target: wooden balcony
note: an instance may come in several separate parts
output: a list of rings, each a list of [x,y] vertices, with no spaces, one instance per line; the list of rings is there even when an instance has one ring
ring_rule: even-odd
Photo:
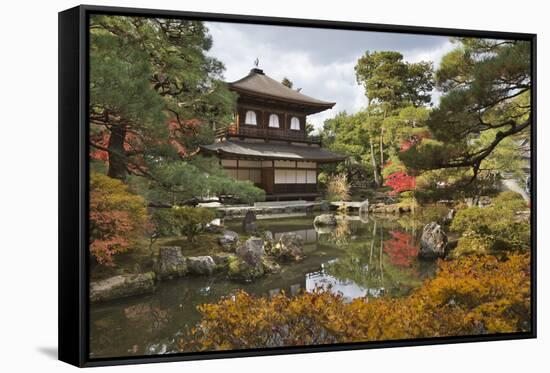
[[[220,138],[223,137],[232,137],[255,138],[267,140],[280,140],[294,142],[300,142],[314,144],[320,144],[320,137],[316,136],[307,136],[304,131],[284,130],[273,128],[268,128],[244,126],[238,127],[235,125],[229,125],[229,126],[217,129],[215,133],[216,137]]]

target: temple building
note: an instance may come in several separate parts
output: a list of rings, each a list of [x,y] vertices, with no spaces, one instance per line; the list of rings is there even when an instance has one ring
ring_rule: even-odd
[[[231,125],[218,130],[214,144],[200,146],[203,153],[217,155],[222,166],[230,175],[239,180],[249,180],[266,191],[266,199],[271,200],[300,199],[313,199],[318,196],[317,181],[319,166],[325,163],[342,162],[346,157],[322,149],[318,138],[308,136],[305,129],[307,115],[317,113],[333,107],[335,103],[323,101],[307,96],[282,84],[266,75],[261,69],[253,68],[247,76],[228,85],[230,89],[238,94],[237,106],[234,121]]]

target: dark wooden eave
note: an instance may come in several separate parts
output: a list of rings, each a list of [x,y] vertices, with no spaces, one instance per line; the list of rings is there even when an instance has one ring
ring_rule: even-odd
[[[235,158],[265,160],[279,160],[310,161],[320,163],[326,163],[339,162],[344,160],[345,156],[330,152],[318,146],[308,145],[301,146],[287,143],[269,142],[249,142],[232,139],[220,141],[209,145],[201,145],[201,150],[207,153],[215,154],[223,158]]]

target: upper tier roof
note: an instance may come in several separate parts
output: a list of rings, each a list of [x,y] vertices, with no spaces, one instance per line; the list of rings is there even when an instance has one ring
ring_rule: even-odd
[[[251,70],[249,74],[243,78],[234,82],[228,84],[231,89],[240,93],[245,93],[255,96],[259,96],[303,105],[315,109],[310,113],[319,112],[333,107],[336,103],[319,100],[303,94],[295,90],[289,88],[277,81],[264,74],[263,70],[255,68]]]

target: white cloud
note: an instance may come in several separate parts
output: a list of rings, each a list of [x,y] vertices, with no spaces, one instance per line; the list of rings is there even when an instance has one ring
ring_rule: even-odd
[[[318,129],[322,127],[324,121],[335,116],[339,111],[356,112],[366,106],[366,99],[363,92],[363,88],[356,83],[354,67],[358,58],[368,49],[373,50],[375,45],[378,50],[400,50],[407,61],[414,62],[425,60],[433,61],[437,65],[442,56],[452,48],[451,43],[446,38],[429,36],[407,35],[384,34],[369,32],[333,31],[342,37],[332,37],[324,48],[330,49],[319,51],[322,41],[318,40],[319,36],[327,37],[327,30],[321,30],[317,34],[314,29],[301,30],[278,27],[245,25],[224,23],[206,23],[213,38],[213,47],[209,54],[224,62],[226,69],[224,76],[227,81],[237,80],[248,74],[256,58],[260,61],[259,66],[267,75],[279,81],[286,77],[293,81],[295,88],[302,88],[301,93],[323,100],[337,102],[332,109],[309,116],[308,120]],[[331,47],[340,51],[333,56],[329,53]],[[384,36],[388,41],[388,47],[384,43]],[[348,43],[350,51],[343,47]]]

